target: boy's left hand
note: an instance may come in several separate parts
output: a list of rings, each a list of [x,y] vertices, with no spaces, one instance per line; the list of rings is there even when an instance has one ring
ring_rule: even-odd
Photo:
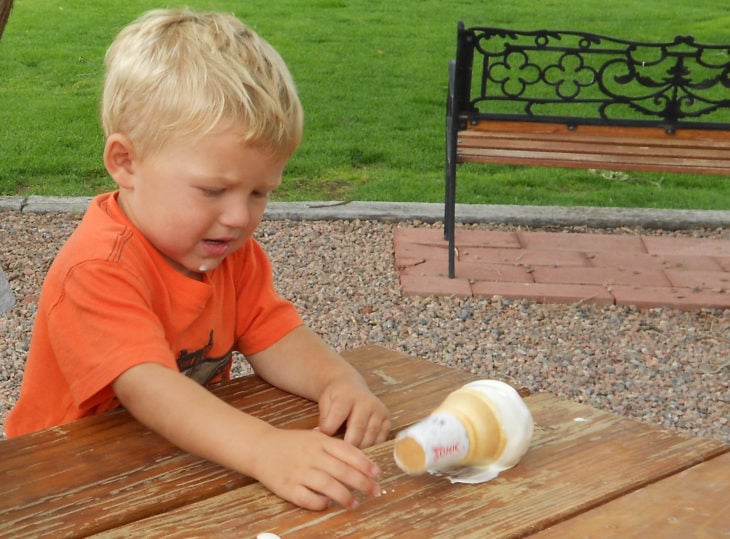
[[[319,429],[324,433],[331,436],[335,434],[342,425],[346,423],[346,428],[344,440],[361,449],[366,448],[386,440],[391,425],[389,412],[383,403],[371,393],[365,384],[351,379],[344,378],[332,381],[324,390],[321,395],[318,403],[320,412]]]

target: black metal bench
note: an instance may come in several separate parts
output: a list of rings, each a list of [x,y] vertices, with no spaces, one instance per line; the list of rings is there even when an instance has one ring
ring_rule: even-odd
[[[462,22],[458,23],[456,59],[450,62],[446,122],[446,180],[444,225],[449,254],[448,267],[449,277],[454,279],[456,258],[455,231],[456,178],[457,164],[467,162],[617,170],[656,171],[730,175],[730,45],[709,45],[697,43],[691,36],[679,36],[666,43],[641,43],[575,31],[521,31],[482,27],[466,28]]]

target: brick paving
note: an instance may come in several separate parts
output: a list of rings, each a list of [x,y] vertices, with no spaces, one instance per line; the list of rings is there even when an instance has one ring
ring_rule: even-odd
[[[442,230],[396,227],[394,234],[395,262],[400,274],[401,291],[405,295],[444,295],[488,297],[524,298],[539,302],[632,305],[642,308],[663,307],[691,310],[706,308],[730,308],[730,240],[699,238],[576,233],[479,231],[456,230],[457,249],[456,278],[450,280],[447,275],[447,247]]]

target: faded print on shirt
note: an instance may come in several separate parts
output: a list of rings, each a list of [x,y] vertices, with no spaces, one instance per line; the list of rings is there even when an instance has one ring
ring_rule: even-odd
[[[232,360],[232,351],[229,350],[225,355],[218,357],[209,357],[209,354],[213,347],[214,339],[214,332],[211,330],[208,343],[198,350],[192,351],[185,349],[181,350],[177,358],[177,364],[180,372],[191,378],[202,385],[205,385],[209,383],[222,381],[222,375],[227,369]]]

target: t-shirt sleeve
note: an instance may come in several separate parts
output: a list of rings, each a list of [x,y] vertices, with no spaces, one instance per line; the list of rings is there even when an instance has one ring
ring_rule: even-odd
[[[242,248],[239,272],[237,299],[237,349],[245,355],[251,355],[266,349],[297,327],[302,326],[303,322],[294,305],[280,296],[275,290],[271,265],[263,249],[254,239],[250,239]]]
[[[81,409],[89,409],[112,396],[111,384],[117,377],[130,368],[141,363],[154,362],[176,369],[173,355],[166,341],[162,325],[152,309],[144,287],[122,270],[118,264],[95,261],[83,263],[75,267],[67,274],[63,287],[64,292],[50,309],[48,315],[48,332],[51,346],[59,363],[59,367],[67,381],[74,400]]]

